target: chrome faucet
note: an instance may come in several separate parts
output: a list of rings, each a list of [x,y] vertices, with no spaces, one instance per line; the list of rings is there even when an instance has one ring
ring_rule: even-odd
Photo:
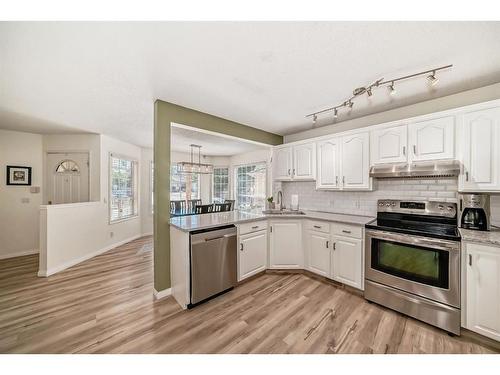
[[[278,195],[277,199],[279,206],[280,211],[284,209],[285,208],[283,204],[283,197],[282,192],[280,189],[277,194]]]

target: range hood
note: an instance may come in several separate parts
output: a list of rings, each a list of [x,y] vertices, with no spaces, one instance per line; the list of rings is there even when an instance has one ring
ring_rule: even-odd
[[[381,179],[382,178],[405,178],[446,177],[457,177],[460,173],[460,162],[456,160],[442,160],[440,161],[424,162],[392,164],[378,165],[370,168],[370,177]]]

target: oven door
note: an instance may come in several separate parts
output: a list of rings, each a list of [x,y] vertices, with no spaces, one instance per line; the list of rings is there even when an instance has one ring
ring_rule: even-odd
[[[390,232],[370,229],[366,230],[365,253],[365,279],[389,286],[455,307],[460,308],[460,242]]]

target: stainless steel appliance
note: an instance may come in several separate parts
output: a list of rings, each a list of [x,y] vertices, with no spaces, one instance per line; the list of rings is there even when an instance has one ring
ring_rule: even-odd
[[[441,160],[439,161],[428,161],[409,163],[384,164],[372,166],[370,170],[370,177],[379,178],[408,178],[431,177],[455,177],[459,175],[460,171],[460,162],[453,160]]]
[[[190,232],[190,302],[188,309],[196,305],[233,288],[237,282],[237,231],[234,225],[213,229]]]
[[[459,224],[460,228],[484,231],[490,230],[490,196],[485,194],[461,194],[459,197],[459,208],[460,212],[459,219]]]
[[[460,238],[457,226],[457,212],[455,203],[423,201],[415,202],[392,200],[379,200],[377,217],[375,221],[366,225],[365,237],[365,298],[453,333],[460,334]]]

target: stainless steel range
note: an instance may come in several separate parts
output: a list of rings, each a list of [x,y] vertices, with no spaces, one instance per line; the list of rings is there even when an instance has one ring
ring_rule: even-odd
[[[460,237],[457,227],[457,208],[455,203],[426,201],[414,202],[395,200],[378,200],[377,220],[366,225],[365,258],[365,298],[423,321],[458,335],[460,334]]]

